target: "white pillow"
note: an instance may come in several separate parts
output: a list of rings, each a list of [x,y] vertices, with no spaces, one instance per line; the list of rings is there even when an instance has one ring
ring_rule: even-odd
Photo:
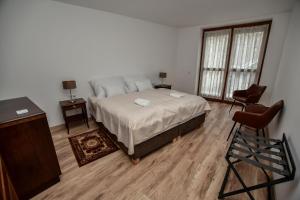
[[[95,96],[98,98],[102,98],[106,97],[106,93],[103,87],[106,86],[111,85],[115,85],[115,86],[123,89],[124,91],[125,83],[122,77],[110,77],[108,78],[100,78],[94,79],[90,81],[89,82],[90,86],[91,86]]]
[[[96,96],[95,85],[94,80],[92,80],[88,81],[88,82],[92,90],[94,95]]]
[[[147,80],[147,77],[142,75],[133,75],[131,76],[124,76],[123,78],[126,85],[126,92],[128,93],[133,92],[137,92],[138,90],[137,85],[136,87],[136,82],[138,81],[142,81]]]
[[[148,89],[152,89],[153,87],[151,81],[148,79],[141,81],[136,81],[135,84],[138,90],[138,91],[142,91]]]
[[[113,84],[111,85],[107,84],[109,85],[104,85],[103,88],[105,92],[105,96],[108,97],[114,96],[116,95],[125,94],[124,86],[120,86],[119,84]]]

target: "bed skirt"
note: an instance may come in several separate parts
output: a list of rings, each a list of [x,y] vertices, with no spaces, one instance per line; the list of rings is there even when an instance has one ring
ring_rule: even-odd
[[[198,128],[202,125],[205,120],[206,113],[204,111],[204,113],[186,122],[168,130],[148,140],[134,146],[134,154],[132,155],[128,155],[128,149],[123,143],[119,142],[118,141],[116,135],[112,134],[108,129],[106,129],[102,122],[96,122],[102,131],[108,135],[130,158],[135,159],[139,159],[164,146],[180,136],[182,136]]]

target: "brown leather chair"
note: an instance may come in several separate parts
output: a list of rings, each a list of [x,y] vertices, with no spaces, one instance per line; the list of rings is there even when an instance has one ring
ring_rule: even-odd
[[[279,111],[283,109],[284,104],[284,100],[281,100],[276,103],[270,107],[267,107],[263,105],[259,104],[251,104],[245,107],[245,111],[239,111],[235,112],[235,113],[232,120],[235,121],[235,122],[231,130],[227,139],[227,142],[230,137],[236,125],[236,123],[240,123],[241,126],[244,125],[255,128],[257,136],[259,135],[259,130],[262,130],[264,138],[265,134],[264,129],[271,121]]]
[[[263,94],[267,87],[265,86],[260,86],[256,84],[252,84],[247,90],[235,90],[233,93],[233,98],[234,100],[231,107],[229,111],[230,112],[233,106],[236,101],[242,103],[243,107],[242,106],[242,110],[244,109],[245,105],[256,103],[258,103],[258,102]]]

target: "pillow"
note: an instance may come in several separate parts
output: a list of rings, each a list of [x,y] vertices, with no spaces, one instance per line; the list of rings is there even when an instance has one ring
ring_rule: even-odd
[[[95,85],[94,80],[92,80],[88,81],[88,82],[91,88],[94,95],[96,96],[96,94],[94,85],[94,83]]]
[[[125,76],[123,77],[126,87],[126,89],[125,87],[127,93],[133,92],[137,92],[138,90],[137,85],[136,87],[136,82],[138,81],[142,81],[147,80],[147,77],[142,75],[135,75],[131,76]]]
[[[125,83],[122,77],[110,77],[108,78],[97,78],[90,81],[89,82],[90,86],[91,86],[95,96],[98,98],[104,98],[106,97],[106,93],[103,87],[103,86],[112,85],[117,85],[124,90],[125,84]]]
[[[141,81],[136,81],[136,83],[135,83],[138,90],[138,91],[142,91],[148,89],[152,89],[153,87],[151,81],[148,79]]]
[[[109,97],[121,94],[125,94],[124,86],[122,86],[118,84],[110,84],[112,85],[106,84],[108,85],[104,85],[103,88],[105,92],[105,96],[108,97]]]
[[[105,92],[101,85],[95,84],[94,88],[95,96],[98,98],[105,98],[106,97]]]

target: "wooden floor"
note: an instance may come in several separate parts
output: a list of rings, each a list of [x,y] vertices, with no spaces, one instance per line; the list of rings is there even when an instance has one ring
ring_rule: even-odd
[[[120,150],[107,156],[79,168],[72,151],[68,139],[68,134],[64,128],[57,129],[52,131],[53,138],[62,173],[60,182],[36,196],[32,199],[82,199],[133,200],[202,200],[216,200],[218,195],[225,172],[227,166],[224,157],[227,147],[226,138],[233,124],[231,118],[235,109],[241,109],[238,107],[234,108],[229,116],[228,112],[229,105],[218,103],[210,103],[212,110],[207,117],[205,122],[202,127],[186,135],[176,142],[168,145],[144,158],[138,165],[133,165],[125,154]],[[237,167],[244,178],[245,177],[246,184],[255,184],[264,180],[264,175],[252,167],[245,165],[241,165]],[[241,188],[233,174],[227,189],[236,189]],[[259,190],[251,193],[259,200],[266,199],[266,190]],[[86,131],[86,127],[83,125],[72,128],[71,135]],[[250,199],[247,195],[242,194],[225,199]],[[96,124],[92,122],[91,129],[96,128]]]

